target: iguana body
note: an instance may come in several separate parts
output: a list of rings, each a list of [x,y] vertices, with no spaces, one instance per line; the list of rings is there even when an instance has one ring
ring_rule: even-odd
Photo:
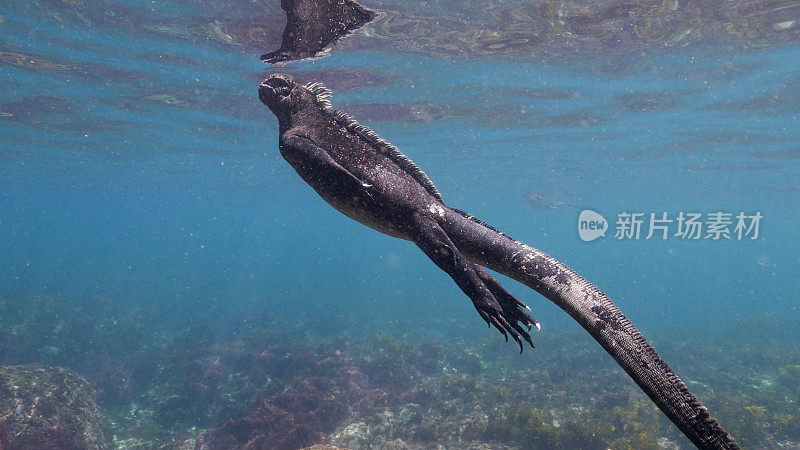
[[[511,335],[523,349],[522,339],[533,345],[528,331],[539,324],[526,313],[527,306],[502,287],[483,267],[487,267],[526,284],[555,303],[581,324],[609,353],[694,444],[702,448],[737,448],[736,444],[657,354],[633,325],[601,291],[569,268],[545,254],[511,238],[465,213],[447,206],[434,186],[421,170],[395,148],[343,113],[333,111],[327,99],[329,92],[319,85],[300,86],[284,75],[273,75],[260,86],[259,97],[279,118],[281,153],[303,179],[324,199],[342,213],[383,233],[412,241],[469,296],[482,318],[506,336]]]

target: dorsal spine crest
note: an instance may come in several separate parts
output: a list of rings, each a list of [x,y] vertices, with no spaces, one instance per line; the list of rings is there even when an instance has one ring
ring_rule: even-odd
[[[317,104],[341,126],[361,139],[367,144],[378,148],[381,153],[385,155],[419,183],[432,195],[439,201],[443,201],[441,195],[433,183],[424,172],[414,162],[395,147],[369,128],[361,124],[341,110],[333,110],[329,99],[332,94],[330,90],[317,81],[305,85],[316,97]]]

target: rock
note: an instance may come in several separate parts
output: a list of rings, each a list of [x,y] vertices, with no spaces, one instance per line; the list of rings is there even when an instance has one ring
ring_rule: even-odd
[[[0,366],[0,450],[23,449],[102,449],[111,448],[111,438],[99,413],[94,389],[85,379],[65,368],[36,365]]]
[[[306,380],[296,389],[259,400],[241,417],[231,419],[218,428],[201,433],[194,441],[194,450],[209,450],[302,449],[319,443],[342,422],[349,412],[347,406],[343,401],[325,393],[322,386]]]

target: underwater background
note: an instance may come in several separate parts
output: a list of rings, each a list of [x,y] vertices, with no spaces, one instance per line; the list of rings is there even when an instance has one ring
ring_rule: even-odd
[[[787,1],[707,2],[601,0],[582,4],[554,1],[364,1],[379,17],[333,47],[329,56],[271,67],[257,56],[279,47],[285,18],[278,1],[162,0],[45,0],[0,3],[0,365],[62,366],[86,379],[95,391],[106,436],[96,445],[123,448],[245,448],[299,448],[322,443],[348,448],[690,448],[690,444],[613,361],[572,319],[540,295],[504,277],[503,283],[532,309],[543,328],[524,355],[483,323],[465,295],[412,244],[384,236],[339,214],[315,194],[279,156],[277,119],[257,100],[257,84],[271,73],[284,72],[303,82],[319,81],[333,90],[332,102],[410,156],[434,181],[446,202],[561,260],[608,294],[740,445],[757,448],[800,448],[800,342],[797,280],[800,258],[800,3]],[[681,239],[673,222],[668,239],[645,238],[650,213],[675,219],[680,212],[733,214],[730,238]],[[604,237],[585,243],[578,235],[578,215],[586,208],[604,215],[610,228]],[[645,222],[639,239],[613,236],[619,213],[644,213]],[[737,237],[732,228],[738,213],[762,216],[756,239]]]

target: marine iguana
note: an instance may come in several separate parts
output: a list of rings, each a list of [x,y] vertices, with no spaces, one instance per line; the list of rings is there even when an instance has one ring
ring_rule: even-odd
[[[352,0],[281,0],[281,8],[286,12],[287,20],[283,33],[281,47],[277,50],[260,56],[263,62],[274,64],[316,56],[331,44],[369,22],[375,17],[375,13]]]
[[[506,235],[463,211],[447,206],[435,186],[422,170],[396,148],[343,112],[333,110],[329,101],[330,91],[317,82],[301,86],[286,75],[274,74],[259,86],[259,98],[278,118],[280,153],[302,178],[327,202],[350,218],[388,235],[412,241],[469,296],[482,319],[499,330],[507,341],[509,334],[523,350],[523,340],[534,346],[528,331],[540,324],[525,312],[531,309],[511,294],[483,268],[489,268],[525,284],[555,303],[583,326],[694,444],[701,448],[733,449],[739,447],[655,351],[636,328],[600,290],[568,267],[549,256]]]

